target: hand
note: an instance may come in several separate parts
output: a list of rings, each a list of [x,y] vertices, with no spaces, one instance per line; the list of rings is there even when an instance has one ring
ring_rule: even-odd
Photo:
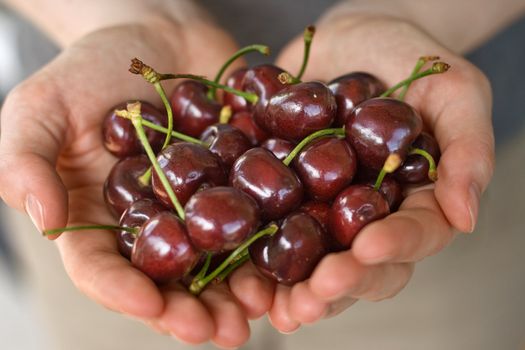
[[[1,116],[2,137],[0,143],[0,196],[11,206],[29,213],[39,230],[82,224],[109,223],[114,221],[107,211],[102,195],[102,186],[109,171],[116,160],[103,147],[101,137],[101,123],[104,116],[113,106],[129,99],[149,100],[159,106],[160,100],[151,86],[141,78],[127,72],[131,58],[138,57],[162,72],[181,72],[214,76],[218,68],[236,48],[231,39],[218,29],[194,20],[190,28],[172,27],[164,22],[108,28],[88,35],[68,48],[47,66],[15,89],[6,100]],[[233,296],[227,284],[210,287],[197,298],[176,285],[159,288],[118,253],[113,233],[105,231],[63,233],[56,241],[66,270],[74,284],[85,294],[107,308],[139,319],[162,332],[170,333],[184,342],[201,343],[210,340],[222,347],[238,347],[249,337],[249,328],[244,308]],[[252,283],[246,268],[242,272],[247,278],[237,283],[242,290],[244,281]]]
[[[418,57],[424,55],[438,55],[453,67],[447,73],[426,78],[413,83],[405,100],[417,109],[439,142],[442,154],[438,169],[439,180],[432,186],[419,189],[409,194],[397,212],[364,228],[358,235],[351,250],[327,256],[320,263],[309,280],[296,284],[292,288],[277,286],[269,316],[274,326],[282,332],[291,332],[304,323],[312,323],[340,312],[359,299],[376,300],[393,297],[408,283],[416,262],[443,249],[454,237],[454,230],[473,232],[476,221],[480,196],[491,178],[494,166],[494,143],[491,124],[491,94],[489,84],[483,74],[468,62],[441,46],[416,27],[400,20],[384,17],[354,15],[328,19],[319,24],[312,48],[311,58],[304,80],[317,79],[328,81],[345,73],[358,70],[370,72],[390,86],[405,78],[411,71]],[[298,70],[302,55],[302,38],[297,38],[281,54],[276,64],[293,73]]]

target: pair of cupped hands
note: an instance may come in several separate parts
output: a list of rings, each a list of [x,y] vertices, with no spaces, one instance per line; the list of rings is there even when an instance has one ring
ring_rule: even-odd
[[[376,75],[389,86],[407,77],[420,55],[438,55],[453,67],[445,74],[432,76],[413,83],[405,100],[421,113],[427,127],[438,140],[442,153],[438,169],[439,179],[434,185],[412,191],[406,198],[399,211],[369,225],[359,233],[351,250],[329,255],[320,262],[310,279],[290,287],[274,284],[263,278],[249,262],[232,274],[227,282],[210,286],[197,298],[177,284],[158,287],[118,253],[114,233],[105,231],[63,233],[55,242],[69,276],[78,289],[105,307],[140,320],[159,332],[171,334],[183,342],[194,344],[210,341],[220,347],[238,347],[250,339],[249,321],[267,314],[273,326],[284,333],[338,314],[360,299],[375,301],[395,296],[407,284],[413,273],[415,262],[440,251],[452,241],[456,232],[472,232],[476,222],[480,197],[491,177],[494,165],[490,86],[482,73],[467,61],[440,45],[412,24],[393,18],[363,15],[344,17],[318,24],[308,68],[303,80],[316,79],[327,81],[351,71],[366,71]],[[68,47],[55,59],[12,91],[6,100],[1,115],[0,166],[0,195],[8,205],[27,212],[39,230],[79,224],[114,222],[103,201],[102,186],[115,160],[102,146],[101,123],[106,113],[115,105],[130,99],[147,100],[161,106],[153,88],[141,78],[126,72],[131,58],[138,57],[161,73],[193,73],[213,77],[220,65],[238,48],[228,34],[211,24],[197,21],[183,28],[153,21],[104,29],[90,34]],[[299,69],[303,52],[302,36],[298,35],[277,57],[276,64],[293,73]],[[165,87],[170,92],[175,82],[166,82]]]

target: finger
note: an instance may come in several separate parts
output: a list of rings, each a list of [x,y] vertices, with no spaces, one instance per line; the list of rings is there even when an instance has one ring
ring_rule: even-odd
[[[183,287],[176,285],[162,290],[166,306],[164,311],[160,317],[153,322],[155,328],[168,333],[179,340],[186,343],[194,345],[203,343],[208,341],[213,337],[215,330],[213,319],[207,309],[198,298],[190,294]]]
[[[67,193],[60,179],[55,170],[55,164],[60,148],[65,141],[67,133],[67,126],[64,115],[64,110],[61,106],[59,97],[54,94],[52,81],[47,84],[25,84],[14,90],[7,99],[3,107],[1,116],[0,161],[0,197],[10,206],[19,210],[25,210],[30,216],[40,232],[48,228],[63,227],[67,221]],[[46,103],[35,103],[35,101],[45,101]]]
[[[275,287],[273,282],[270,281],[260,274],[250,261],[249,261],[233,273],[229,279],[229,284],[231,291],[236,297],[239,302],[243,307],[246,314],[249,319],[255,319],[259,318],[269,311],[272,304],[274,291]]]
[[[279,332],[287,334],[295,332],[300,326],[300,323],[292,318],[291,317],[288,309],[290,302],[290,298],[291,288],[283,285],[278,284],[276,287],[273,303],[268,315],[270,323],[276,328]]]
[[[308,284],[308,281],[304,281],[296,284],[292,287],[290,296],[289,313],[292,319],[302,324],[311,324],[323,318],[328,311],[329,307],[328,302],[322,301],[314,294],[312,292]]]
[[[330,303],[327,311],[325,315],[326,319],[334,317],[338,315],[357,302],[358,299],[350,297],[346,296],[348,297],[343,297],[338,300],[334,302]]]
[[[454,234],[434,196],[432,188],[410,194],[404,201],[399,210],[383,219],[367,225],[357,236],[352,245],[352,251],[355,258],[360,262],[367,265],[389,262],[415,262],[440,251],[452,241]]]
[[[216,346],[224,348],[236,348],[244,344],[248,339],[250,335],[250,330],[248,322],[241,305],[237,301],[225,283],[221,283],[209,286],[200,294],[200,299],[208,310],[214,321],[215,327],[215,332],[211,340]]]

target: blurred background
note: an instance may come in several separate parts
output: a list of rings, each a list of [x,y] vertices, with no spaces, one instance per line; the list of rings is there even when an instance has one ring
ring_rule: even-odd
[[[494,122],[497,150],[497,166],[494,179],[483,199],[477,230],[471,235],[461,236],[442,253],[419,264],[414,277],[406,289],[396,298],[379,303],[358,303],[343,315],[311,327],[306,327],[292,336],[285,336],[271,330],[265,346],[275,349],[316,348],[351,349],[525,349],[525,258],[525,230],[521,219],[525,213],[525,93],[523,63],[525,59],[525,17],[512,25],[466,56],[486,73],[492,83],[494,96]],[[17,231],[7,222],[26,220],[20,215],[0,204],[0,350],[24,350],[71,349],[66,342],[55,338],[69,336],[53,328],[54,319],[49,317],[39,284],[61,280],[54,291],[59,296],[64,294],[63,288],[80,301],[83,297],[70,285],[64,284],[67,278],[61,268],[46,276],[35,277],[32,268],[35,264],[58,264],[59,258],[52,262],[38,261],[38,253],[28,259],[17,251],[16,236],[38,235],[37,230]],[[55,56],[59,50],[33,27],[0,5],[0,103],[11,88]],[[241,15],[247,6],[241,1],[232,1],[236,13],[228,13],[219,2],[202,1],[225,27],[235,34],[241,45],[257,42],[268,43],[275,53],[291,38],[316,19],[322,11],[316,1],[303,1],[304,11],[300,17],[292,16],[274,26],[275,19],[282,17],[278,9],[259,11],[251,4],[251,11],[260,14],[259,23],[269,23],[264,31]],[[81,318],[88,312],[100,313],[109,317],[117,317],[90,302],[83,301],[83,308],[71,309],[67,305],[76,305],[74,301],[63,300],[65,319]],[[71,337],[89,338],[90,329],[77,329]],[[346,335],[348,342],[325,337],[329,332]],[[115,349],[114,344],[94,344],[92,349]],[[42,239],[42,249],[53,249],[53,244]],[[245,348],[260,349],[260,345],[250,342]],[[328,1],[323,6],[327,7],[336,1]]]

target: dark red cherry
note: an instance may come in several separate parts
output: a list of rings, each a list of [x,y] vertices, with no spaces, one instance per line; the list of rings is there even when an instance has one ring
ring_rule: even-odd
[[[234,114],[229,120],[229,124],[237,128],[243,132],[248,138],[251,142],[253,147],[258,145],[269,137],[269,134],[260,128],[255,122],[253,118],[253,113],[246,111],[242,111]]]
[[[183,223],[174,214],[167,212],[163,212],[154,216],[144,224],[135,242],[132,252],[131,260],[133,265],[155,281],[161,283],[173,280],[179,280],[190,271],[197,262],[199,258],[199,252],[192,246]]]
[[[331,125],[335,117],[337,107],[335,97],[325,84],[318,82],[306,82],[287,86],[272,96],[267,104],[264,115],[264,124],[269,131],[276,137],[294,141],[299,141],[310,134],[316,131],[327,128]]]
[[[403,184],[422,184],[430,182],[428,175],[429,167],[428,161],[422,155],[409,155],[401,167],[393,173],[394,178]],[[441,155],[438,143],[434,137],[426,132],[422,132],[415,140],[412,146],[413,147],[425,150],[433,157],[435,163],[437,164]]]
[[[268,150],[261,148],[254,148],[249,150],[236,161],[233,166],[230,175],[230,184],[234,187],[246,193],[256,200],[260,208],[263,219],[270,220],[281,218],[295,209],[300,206],[303,196],[303,187],[297,175],[280,161]]]
[[[227,124],[214,124],[216,125],[209,126],[203,133],[200,138],[203,141],[209,144],[209,150],[220,158],[225,170],[229,170],[237,158],[240,156],[252,146],[250,140],[239,129]]]
[[[218,157],[202,146],[184,142],[180,142],[167,147],[158,154],[157,159],[161,167],[182,206],[183,206],[196,191],[205,187],[211,187],[227,184],[227,177],[225,172]],[[154,170],[152,178],[152,184],[153,190],[157,198],[165,205],[171,208],[174,208],[162,184]]]
[[[374,76],[368,73],[362,72],[354,72],[339,77],[329,82],[328,86],[335,96],[337,104],[337,113],[334,125],[338,127],[344,126],[348,117],[356,106],[362,102],[371,98],[379,96],[386,91],[385,85]]]
[[[264,141],[261,145],[261,147],[266,149],[273,153],[280,161],[284,160],[295,147],[295,143],[283,139],[275,138],[271,138]]]
[[[161,204],[157,200],[149,198],[143,198],[145,199],[140,199],[131,204],[122,215],[119,222],[119,226],[140,229],[145,222],[157,214],[164,211],[168,211],[168,209]],[[136,237],[137,236],[127,231],[121,230],[116,233],[118,247],[121,254],[130,260],[132,250]]]
[[[392,98],[374,98],[365,101],[358,105],[350,115],[346,123],[346,139],[353,147],[356,152],[359,163],[365,167],[380,171],[390,154],[397,155],[400,162],[405,160],[410,147],[422,130],[422,120],[418,113],[408,103]]]
[[[247,111],[251,109],[251,105],[242,97],[226,92],[224,92],[223,97],[223,105],[229,105],[234,113],[238,112]],[[244,88],[243,84],[246,73],[249,70],[246,68],[239,68],[232,73],[228,78],[225,85],[238,90],[243,90]]]
[[[231,187],[214,187],[197,193],[191,197],[185,207],[185,220],[188,234],[195,247],[201,250],[212,252],[219,252],[225,250],[232,250],[236,248],[247,238],[256,232],[259,225],[259,212],[256,202],[249,196],[243,192]]]
[[[327,232],[329,227],[328,222],[330,207],[328,203],[317,201],[309,201],[302,204],[298,210],[304,212],[308,214],[318,221],[322,228]]]
[[[250,254],[252,261],[259,270],[267,277],[279,283],[287,285],[292,285],[308,278],[311,274],[318,263],[328,252],[326,240],[327,236],[319,223],[311,216],[303,212],[296,212],[289,215],[280,226],[279,230],[272,236],[264,236],[252,244],[249,249]]]
[[[183,82],[176,87],[170,98],[170,102],[172,106],[175,129],[180,132],[193,137],[199,137],[207,127],[218,122],[221,108],[220,104],[214,100],[207,98],[208,87],[200,82],[189,80]]]
[[[330,232],[339,243],[346,248],[350,248],[355,237],[362,228],[367,224],[371,222],[382,218],[389,214],[389,206],[382,194],[367,185],[351,185],[337,196],[332,205],[329,216],[329,222]]]
[[[146,155],[142,155],[122,159],[114,165],[105,182],[103,192],[105,201],[112,214],[117,218],[120,218],[123,212],[134,202],[140,199],[147,198],[154,198],[154,194],[150,185],[141,183],[139,179],[149,168],[152,165]]]
[[[397,210],[404,199],[403,189],[400,183],[390,176],[386,176],[383,180],[379,189],[379,191],[384,197],[389,204],[390,212],[398,211]],[[363,183],[368,185],[372,187],[376,184],[377,173],[373,179],[371,178]]]
[[[356,172],[357,165],[357,161],[355,153],[351,146],[343,139],[335,137],[324,137],[313,141],[304,148],[293,160],[293,166],[302,182],[306,191],[312,199],[323,201],[330,201],[342,190],[350,184]]]
[[[104,145],[108,151],[119,158],[123,158],[136,155],[143,153],[143,148],[136,134],[136,132],[130,120],[115,115],[115,110],[125,110],[127,103],[123,103],[112,109],[106,116],[103,122],[102,129]],[[161,126],[167,127],[167,116],[152,105],[141,100],[141,114],[144,119]],[[165,135],[149,128],[145,128],[146,135],[151,145],[155,152],[159,151],[164,143]]]

